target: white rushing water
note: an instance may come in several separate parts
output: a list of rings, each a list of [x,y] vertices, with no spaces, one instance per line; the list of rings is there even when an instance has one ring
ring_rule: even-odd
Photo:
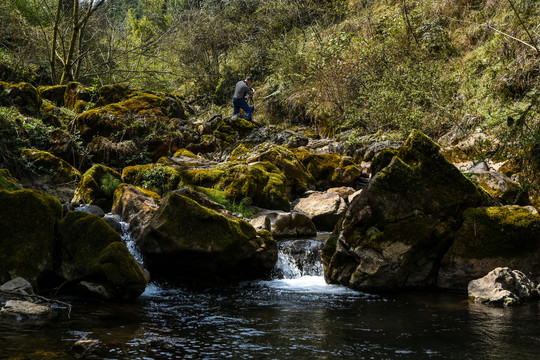
[[[286,241],[279,244],[278,249],[278,259],[273,271],[274,276],[273,280],[257,282],[261,285],[274,289],[301,293],[326,294],[343,294],[356,293],[356,291],[337,285],[330,285],[326,283],[323,274],[323,266],[321,260],[321,255],[322,243],[315,240],[297,240],[295,241]]]

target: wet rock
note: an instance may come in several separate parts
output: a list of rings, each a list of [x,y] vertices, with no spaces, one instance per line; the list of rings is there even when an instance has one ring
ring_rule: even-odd
[[[138,244],[145,259],[145,263],[151,271],[171,280],[192,281],[199,279],[210,279],[228,281],[259,278],[268,273],[275,263],[277,256],[276,243],[270,236],[258,234],[253,227],[241,219],[231,220],[210,209],[201,206],[197,202],[179,194],[172,193],[162,200],[158,211],[144,230]]]
[[[126,222],[130,224],[130,228],[136,240],[139,236],[141,231],[155,214],[159,207],[160,196],[153,192],[127,184],[121,184],[115,192],[113,206],[111,212],[118,215]]]
[[[442,288],[464,290],[470,281],[480,277],[497,267],[505,267],[518,268],[527,273],[532,274],[536,282],[540,276],[540,217],[534,207],[505,206],[503,207],[487,207],[467,209],[463,214],[463,223],[456,233],[452,244],[442,259],[438,276],[438,286]]]
[[[411,286],[434,286],[439,262],[452,241],[451,234],[459,228],[462,212],[469,207],[492,204],[492,199],[451,164],[439,152],[439,147],[421,132],[414,131],[388,165],[378,172],[367,187],[353,200],[339,228],[339,237],[331,237],[325,249],[325,278],[332,283],[338,283],[361,289],[396,289]]]
[[[314,224],[309,217],[303,214],[295,212],[267,212],[249,221],[254,226],[257,231],[264,230],[270,231],[274,237],[299,237],[316,235],[317,230]]]
[[[286,268],[281,270],[279,265],[275,271],[275,276],[279,277],[288,276],[320,276],[323,272],[321,265],[321,250],[324,245],[324,242],[311,240],[295,240],[289,241],[280,242],[278,246],[282,252],[286,255],[286,261],[293,263],[291,264],[280,264]],[[292,264],[293,270],[299,272],[296,274],[284,274]]]
[[[105,216],[105,212],[98,206],[94,205],[83,204],[75,208],[74,211],[79,211],[91,214],[99,217],[103,217]]]
[[[517,305],[532,298],[538,298],[539,294],[535,284],[523,273],[517,270],[512,270],[507,267],[499,267],[490,272],[485,276],[479,279],[473,280],[468,284],[468,295],[469,299],[488,305],[499,305],[510,306]]]
[[[51,307],[45,306],[26,301],[16,300],[8,300],[4,306],[0,310],[0,315],[4,316],[17,317],[23,316],[24,317],[38,318],[45,317],[49,317],[56,314]]]
[[[7,282],[0,286],[0,291],[8,292],[13,293],[17,293],[23,295],[33,295],[34,293],[32,286],[25,278],[17,277]]]
[[[115,231],[119,234],[121,235],[123,234],[123,230],[122,226],[120,222],[122,218],[118,215],[110,214],[106,214],[103,218],[106,223]]]
[[[99,342],[95,340],[84,339],[76,342],[72,345],[72,350],[80,354],[81,354],[85,355],[90,354],[94,351],[99,347]]]
[[[82,212],[68,212],[64,218],[58,223],[59,252],[57,260],[61,263],[57,269],[58,275],[72,283],[79,283],[85,281],[92,284],[98,283],[106,290],[107,298],[126,299],[131,299],[140,295],[145,289],[147,281],[143,267],[133,258],[120,236],[102,218]],[[93,285],[87,289],[98,289]],[[100,289],[98,295],[105,294]]]
[[[305,213],[313,222],[319,231],[331,231],[334,227],[339,219],[345,212],[347,208],[346,202],[339,194],[332,192],[314,192],[306,197],[299,199],[293,210]]]

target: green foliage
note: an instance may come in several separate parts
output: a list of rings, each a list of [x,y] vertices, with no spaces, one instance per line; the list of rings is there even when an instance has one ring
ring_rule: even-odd
[[[159,166],[155,167],[151,167],[145,171],[142,175],[141,180],[141,186],[145,189],[153,191],[161,195],[163,195],[173,190],[178,181],[177,179],[178,175],[175,171],[171,171],[171,168],[164,166]]]
[[[112,195],[121,183],[121,179],[118,178],[109,173],[107,173],[102,177],[101,182],[101,190],[106,194],[109,196]]]
[[[256,213],[250,206],[252,202],[252,199],[248,197],[241,199],[238,203],[235,199],[231,201],[226,198],[224,191],[216,187],[212,188],[212,189],[197,187],[197,191],[202,191],[206,195],[213,201],[226,207],[226,209],[234,213],[241,213],[244,218],[251,218]]]

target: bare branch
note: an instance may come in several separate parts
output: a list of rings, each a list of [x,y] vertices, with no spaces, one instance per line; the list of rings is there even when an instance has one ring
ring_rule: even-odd
[[[447,18],[451,20],[459,22],[466,23],[483,27],[490,29],[505,36],[521,43],[533,49],[538,53],[539,53],[539,51],[537,47],[526,42],[513,36],[503,32],[495,28],[490,24],[484,24],[453,18],[449,16],[445,15],[443,15]]]

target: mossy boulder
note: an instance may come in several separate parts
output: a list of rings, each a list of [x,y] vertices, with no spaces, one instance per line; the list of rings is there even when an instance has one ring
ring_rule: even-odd
[[[270,271],[277,259],[276,243],[272,238],[259,236],[253,227],[241,219],[231,220],[210,209],[203,207],[193,200],[181,195],[174,193],[163,199],[159,210],[144,231],[139,242],[140,247],[149,269],[170,280],[195,281],[201,279],[219,281],[233,281],[263,277]]]
[[[304,149],[295,151],[296,156],[304,165],[315,180],[317,188],[321,190],[326,190],[331,187],[346,186],[354,186],[355,181],[362,172],[350,158],[336,154],[317,154],[311,153]]]
[[[37,191],[31,190],[5,191],[0,189],[0,284],[16,277],[22,277],[35,284],[46,280],[53,272],[53,265],[55,245],[55,225],[62,215],[62,207],[59,201],[53,197]]]
[[[118,103],[126,100],[137,90],[130,89],[127,85],[123,84],[113,84],[109,85],[105,85],[98,89],[98,100],[96,103],[96,107],[102,107],[114,103]]]
[[[245,161],[249,163],[259,162],[263,161],[270,162],[283,172],[286,178],[287,184],[287,193],[290,198],[297,196],[305,192],[309,187],[314,185],[315,181],[304,165],[299,161],[295,154],[285,147],[266,143],[263,143],[247,151],[240,155],[240,149],[235,149],[235,152],[237,161]]]
[[[179,170],[171,166],[168,166],[156,164],[147,164],[145,165],[138,165],[126,167],[123,169],[122,176],[123,182],[141,187],[157,193],[162,196],[177,188],[181,178]]]
[[[98,136],[93,139],[87,146],[88,151],[93,157],[93,161],[110,165],[111,166],[116,166],[121,167],[137,156],[142,152],[132,140],[122,141],[114,141],[106,137]]]
[[[22,113],[26,115],[36,116],[40,113],[42,105],[42,100],[36,88],[32,85],[28,83],[21,83],[17,84],[5,84],[5,88],[0,94],[0,104],[6,106],[15,106]]]
[[[451,244],[453,233],[460,227],[464,210],[470,207],[486,206],[495,203],[490,196],[466,177],[439,153],[439,147],[420,131],[413,131],[391,162],[375,176],[362,193],[353,200],[342,222],[334,253],[329,262],[325,264],[325,274],[327,281],[362,289],[393,289],[407,287],[432,286],[436,284],[438,266],[445,252]]]
[[[120,236],[102,218],[83,212],[75,211],[69,213],[58,223],[59,245],[59,255],[61,263],[57,270],[58,275],[73,283],[82,283],[88,288],[100,289],[99,294],[107,298],[130,299],[137,297],[145,290],[147,282],[144,270],[140,264],[133,258]]]
[[[120,174],[113,169],[100,164],[96,164],[83,174],[75,192],[72,202],[97,205],[107,212],[111,209],[114,191],[122,182]]]
[[[442,260],[438,277],[438,286],[443,288],[456,289],[464,291],[471,280],[482,277],[494,268],[506,266],[517,269],[533,276],[530,277],[536,281],[540,280],[540,217],[533,207],[505,206],[497,207],[469,208],[465,211],[463,224],[456,233],[454,241]]]
[[[290,203],[286,194],[287,184],[285,175],[274,165],[268,162],[258,162],[250,164],[230,162],[213,168],[184,170],[180,172],[180,181],[179,186],[197,186],[207,188],[216,188],[224,191],[225,197],[229,200],[238,202],[245,198],[251,198],[254,205],[264,208],[287,211],[290,211]]]
[[[19,190],[20,186],[17,182],[12,176],[8,169],[0,169],[0,190],[6,190],[10,191]]]
[[[81,177],[81,173],[76,169],[64,160],[55,156],[48,152],[35,149],[26,149],[21,152],[21,155],[25,160],[33,165],[38,173],[50,179],[52,184],[64,184],[78,181]]]
[[[164,123],[169,121],[167,110],[168,103],[166,99],[152,94],[144,93],[135,93],[134,96],[122,102],[109,104],[101,108],[92,109],[81,114],[76,118],[75,126],[79,131],[84,140],[89,140],[96,136],[106,136],[125,130],[124,139],[128,140],[134,137],[146,134],[152,129],[157,126],[163,126]]]
[[[67,85],[56,85],[54,86],[41,86],[37,88],[38,92],[42,99],[50,100],[55,106],[60,107],[64,106],[64,98],[67,87]]]
[[[247,136],[251,132],[257,128],[257,125],[247,120],[237,117],[228,117],[224,118],[220,117],[215,117],[205,124],[203,134],[212,134],[218,141],[219,145],[222,149],[231,146],[238,140]]]
[[[64,94],[64,106],[70,110],[74,110],[78,102],[81,101],[90,102],[92,99],[92,94],[90,90],[81,84],[77,82],[69,82],[66,86]]]

